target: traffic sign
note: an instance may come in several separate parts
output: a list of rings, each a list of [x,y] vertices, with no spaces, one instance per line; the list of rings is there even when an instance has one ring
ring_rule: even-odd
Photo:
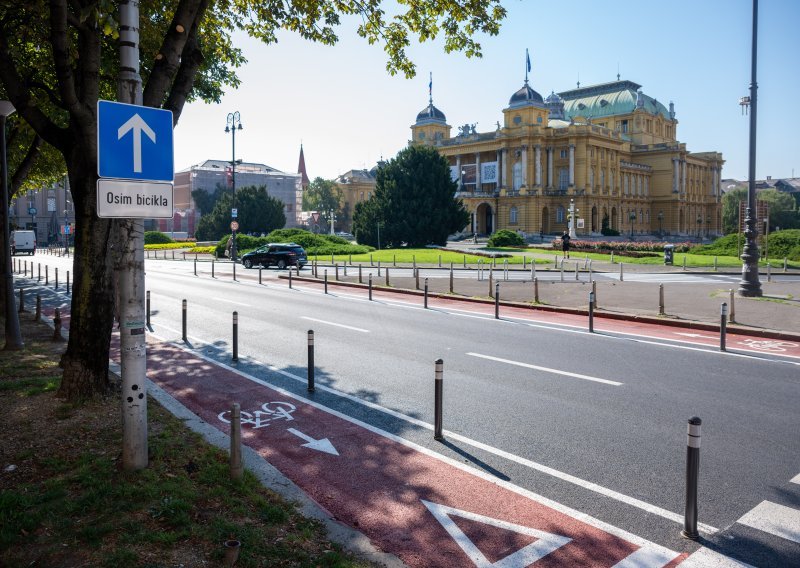
[[[173,185],[169,183],[146,182],[100,179],[97,183],[97,216],[103,218],[173,218]]]
[[[238,217],[238,209],[236,208],[232,208],[231,211],[231,215],[234,219]]]
[[[35,216],[37,214],[37,210],[36,207],[29,207],[28,211],[29,215]]]
[[[237,221],[232,221],[230,225],[231,230],[234,231],[238,230],[239,229],[239,225]]]
[[[98,175],[102,178],[159,181],[174,181],[173,141],[173,120],[172,111],[102,100],[97,102],[97,131]]]

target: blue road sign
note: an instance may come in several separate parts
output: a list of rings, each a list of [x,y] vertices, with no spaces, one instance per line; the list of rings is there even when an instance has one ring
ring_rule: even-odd
[[[173,137],[173,120],[171,111],[109,101],[99,100],[97,107],[98,125],[97,129],[98,175],[103,178],[111,178],[133,180],[164,181],[172,182],[174,178]]]

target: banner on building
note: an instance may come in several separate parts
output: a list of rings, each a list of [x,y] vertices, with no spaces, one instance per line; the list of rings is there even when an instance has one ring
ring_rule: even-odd
[[[459,170],[458,166],[450,166],[450,170],[451,180],[455,182],[459,182]]]
[[[497,161],[493,162],[486,162],[481,164],[481,183],[497,183],[498,179],[498,172]]]
[[[470,164],[461,166],[462,172],[462,180],[461,180],[464,185],[476,183],[476,164]]]

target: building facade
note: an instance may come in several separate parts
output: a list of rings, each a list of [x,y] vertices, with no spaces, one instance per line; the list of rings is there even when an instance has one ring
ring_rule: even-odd
[[[21,192],[12,199],[9,209],[10,228],[35,231],[37,246],[45,246],[49,244],[64,244],[65,232],[72,244],[73,238],[70,233],[74,230],[75,218],[75,212],[68,181],[65,175],[63,181],[52,186]]]
[[[230,161],[222,160],[207,160],[201,164],[192,166],[175,174],[174,187],[175,212],[172,219],[149,220],[147,230],[153,230],[183,232],[193,235],[196,224],[200,214],[194,203],[192,192],[198,189],[203,189],[213,194],[218,184],[230,189],[232,185],[232,174]],[[287,228],[296,227],[300,224],[300,215],[302,203],[301,175],[283,172],[264,164],[243,162],[235,164],[235,184],[237,189],[249,186],[265,186],[268,195],[283,202]]]
[[[458,193],[473,217],[465,233],[489,234],[502,228],[532,234],[559,234],[568,228],[570,208],[574,209],[576,236],[600,235],[603,229],[612,229],[626,235],[653,234],[688,236],[721,234],[721,169],[724,162],[719,152],[692,153],[678,140],[674,104],[667,106],[643,93],[639,84],[625,80],[578,88],[543,97],[529,86],[527,78],[523,87],[512,95],[494,132],[476,132],[474,125],[464,124],[454,137],[443,113],[430,102],[411,127],[413,144],[433,145],[450,162],[452,179],[458,184]]]
[[[369,170],[363,169],[353,169],[339,176],[334,180],[341,193],[341,205],[344,213],[343,218],[336,225],[336,229],[347,232],[352,232],[352,217],[355,210],[355,205],[359,202],[365,201],[371,198],[376,186],[376,177],[378,165]]]

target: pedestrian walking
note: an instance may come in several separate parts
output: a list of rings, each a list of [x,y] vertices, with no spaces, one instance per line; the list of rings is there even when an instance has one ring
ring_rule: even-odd
[[[565,230],[561,238],[563,255],[566,259],[570,259],[569,258],[570,236]]]

